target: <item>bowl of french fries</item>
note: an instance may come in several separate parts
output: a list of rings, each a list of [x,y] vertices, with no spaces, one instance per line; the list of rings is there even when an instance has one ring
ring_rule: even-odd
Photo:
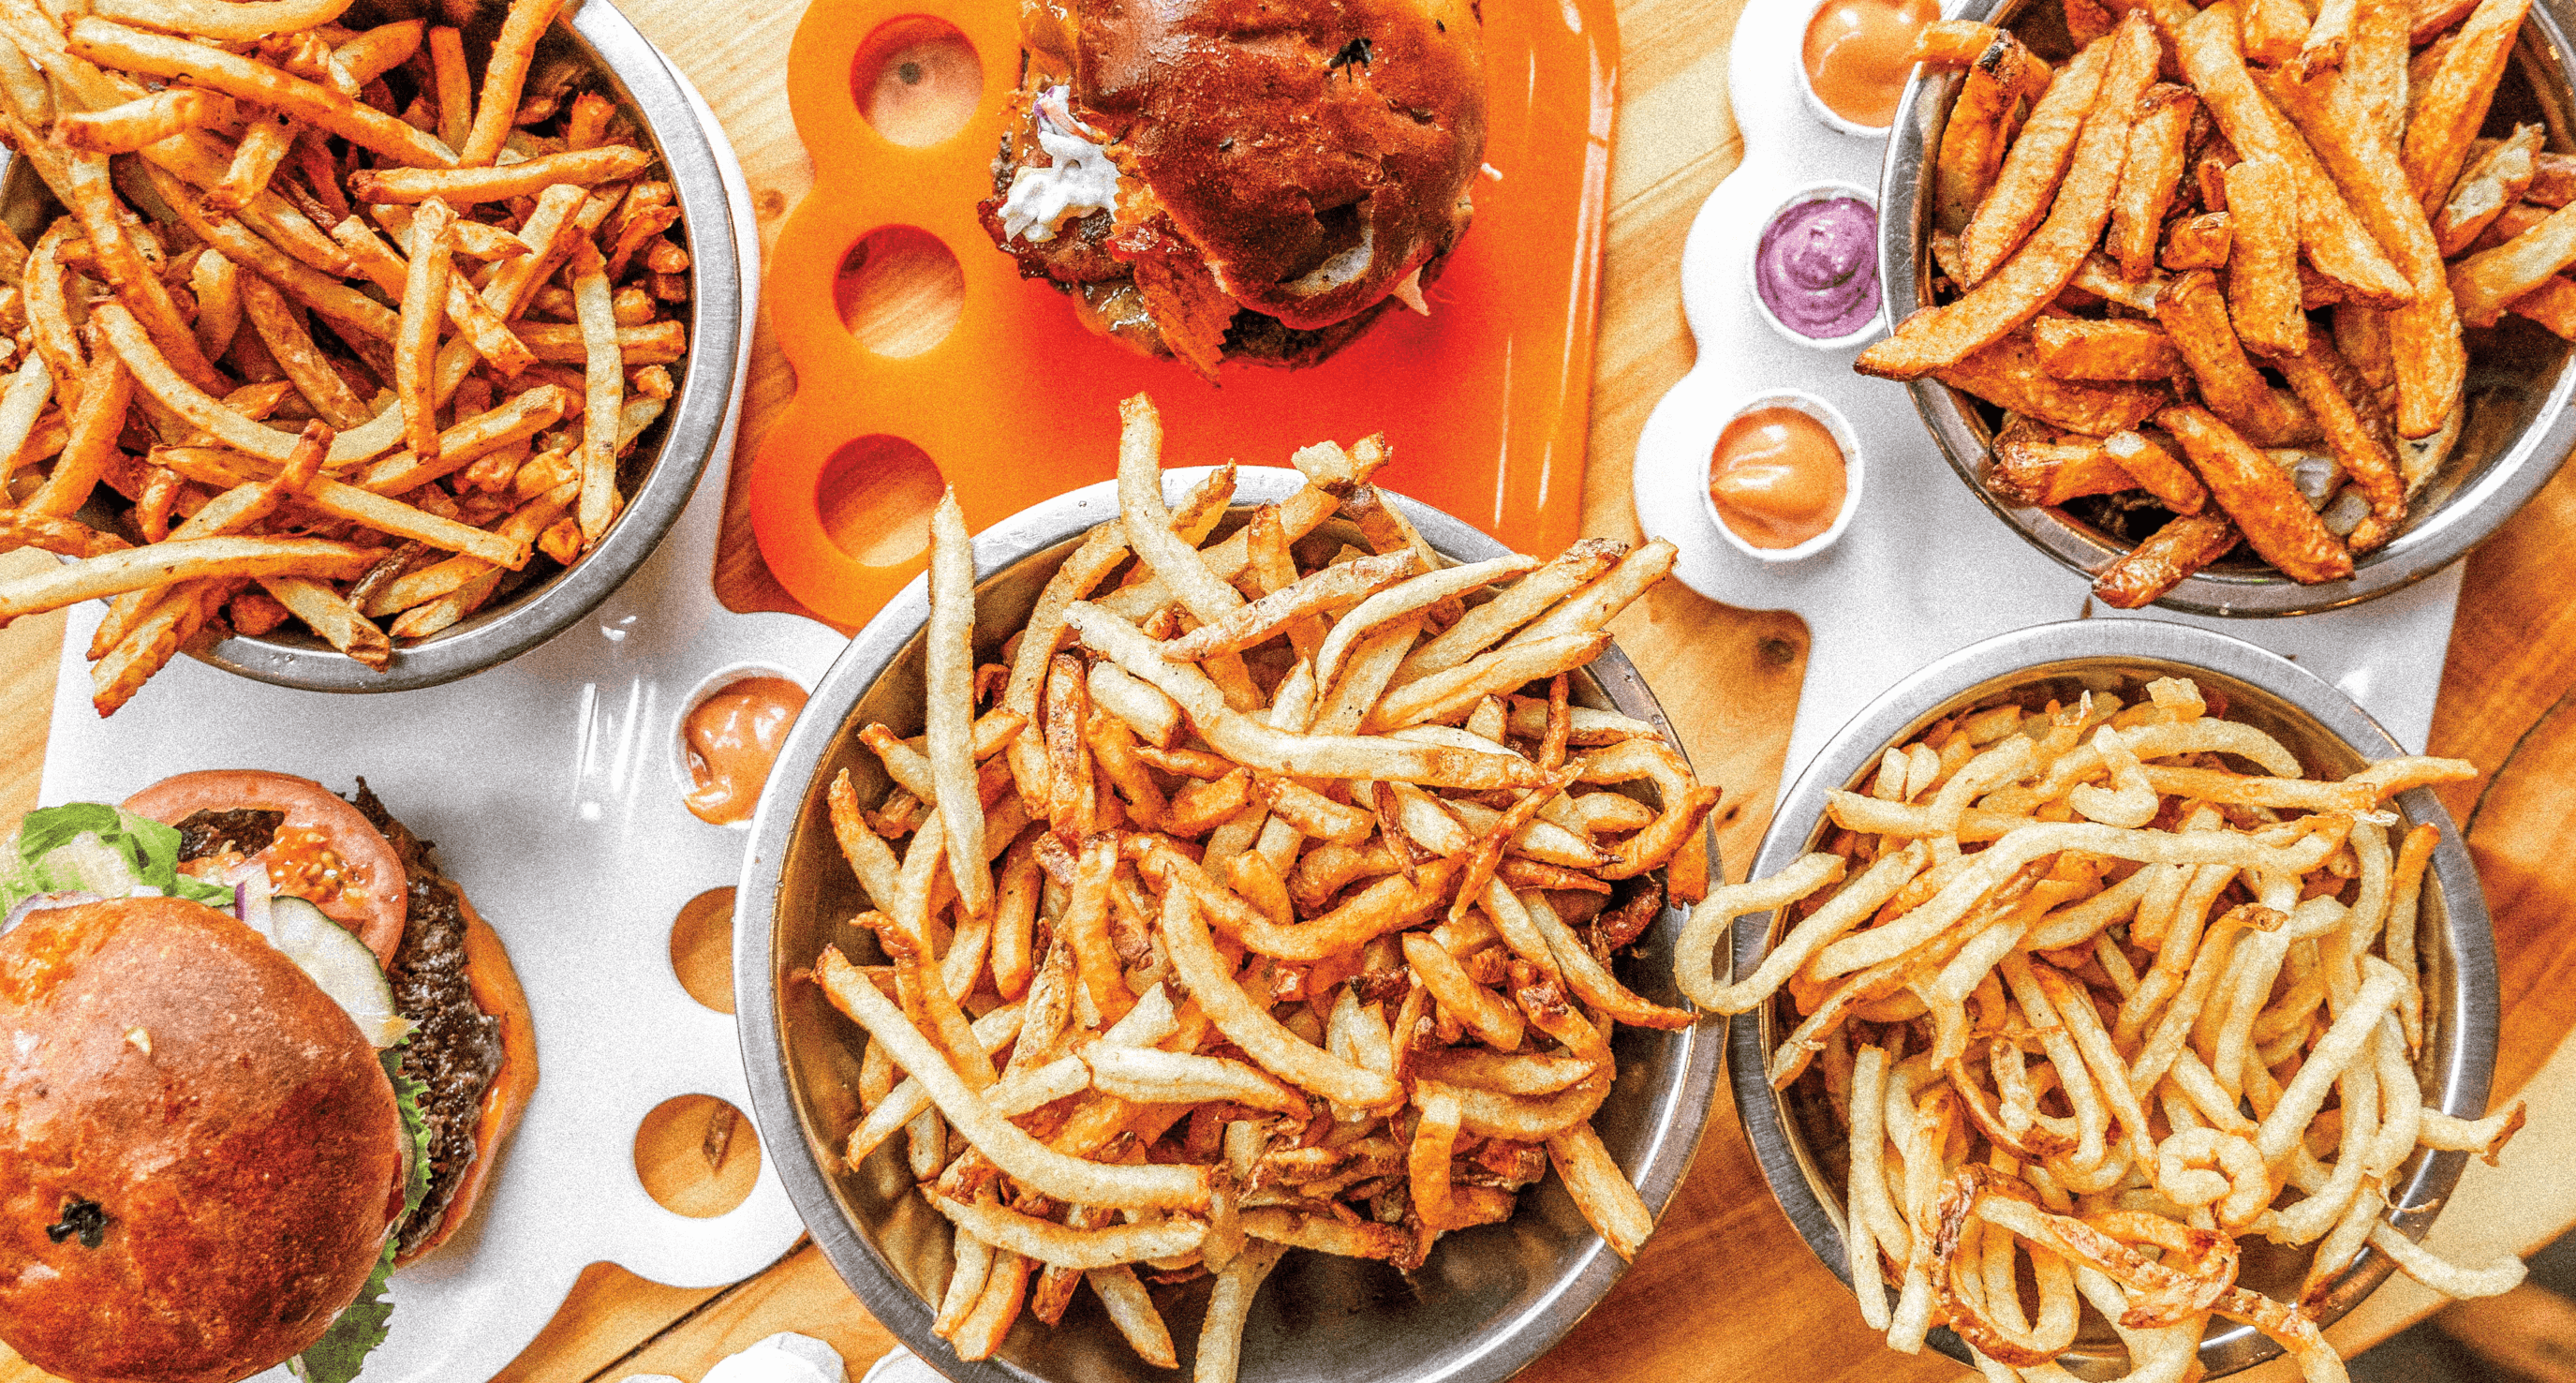
[[[2566,340],[2576,333],[2576,213],[2558,213],[2576,191],[2571,56],[2562,6],[2525,0],[2353,0],[2317,10],[2265,0],[2102,7],[2085,0],[1974,0],[1926,32],[1882,172],[1881,268],[1893,334],[1858,357],[1862,373],[1911,382],[1918,408],[1952,467],[1995,513],[2048,555],[2091,578],[2104,603],[2222,615],[2294,615],[2375,598],[2441,570],[2495,530],[2550,479],[2576,441]]]
[[[737,1010],[761,1135],[819,1245],[880,1321],[955,1379],[1104,1378],[1189,1366],[1198,1379],[1508,1377],[1537,1357],[1608,1291],[1688,1166],[1717,1079],[1720,1040],[1677,1003],[1663,949],[1708,875],[1706,813],[1719,794],[1693,779],[1650,695],[1599,627],[1668,568],[1669,551],[1589,539],[1544,563],[1368,482],[1383,445],[1311,446],[1280,467],[1161,470],[1150,404],[1128,401],[1120,480],[1063,495],[969,540],[952,506],[934,519],[932,570],[865,629],[817,688],[765,791],[738,900]]]
[[[1899,1350],[1941,1349],[1998,1377],[2221,1375],[2288,1351],[2317,1383],[2345,1376],[2321,1332],[2398,1269],[2453,1297],[2498,1294],[2521,1280],[2519,1261],[2461,1267],[2419,1246],[2472,1152],[2491,1158],[2522,1124],[2522,1107],[2488,1111],[2498,1014],[2492,935],[2469,855],[2428,786],[2475,776],[2464,762],[2408,756],[2345,695],[2288,661],[2206,629],[2125,619],[2039,626],[1970,646],[1898,684],[1841,730],[1784,798],[1746,884],[1713,891],[1679,950],[1685,994],[1735,1018],[1729,1044],[1738,1112],[1782,1207],[1817,1253],[1858,1291],[1858,1314]],[[1732,983],[1714,972],[1732,920]]]
[[[728,197],[706,132],[670,67],[610,5],[559,16],[553,0],[438,6],[320,0],[249,6],[206,0],[141,0],[65,15],[16,0],[0,6],[0,127],[13,153],[0,194],[1,371],[1,543],[60,553],[59,567],[0,584],[0,620],[97,597],[110,605],[90,649],[96,707],[109,714],[182,649],[245,677],[319,691],[385,691],[448,682],[533,649],[597,605],[647,558],[686,502],[719,434],[735,377],[742,288]]]

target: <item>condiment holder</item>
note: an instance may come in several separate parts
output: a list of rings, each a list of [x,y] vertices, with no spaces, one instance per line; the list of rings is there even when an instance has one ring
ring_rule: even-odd
[[[812,677],[776,661],[744,660],[722,666],[703,677],[682,699],[669,744],[668,764],[677,791],[685,798],[699,786],[690,766],[688,727],[693,715],[710,699],[746,681],[775,678],[794,684],[810,696]],[[726,829],[748,832],[751,817],[747,814],[741,819],[723,824]]]
[[[1885,125],[1872,126],[1854,121],[1834,110],[1816,90],[1804,59],[1803,42],[1816,17],[1827,7],[1844,0],[1819,0],[1807,7],[1798,28],[1799,45],[1791,52],[1791,62],[1796,72],[1797,87],[1809,111],[1825,126],[1846,135],[1873,140],[1886,138],[1890,127]]]
[[[1793,563],[1831,548],[1849,526],[1861,503],[1866,466],[1858,437],[1840,411],[1825,398],[1800,390],[1780,389],[1752,395],[1725,412],[1705,452],[1699,492],[1704,511],[1721,536],[1747,556],[1764,563]],[[1793,409],[1821,424],[1841,453],[1845,483],[1844,499],[1831,525],[1814,537],[1787,548],[1765,548],[1752,543],[1727,523],[1717,507],[1712,489],[1715,479],[1715,446],[1728,427],[1756,411],[1778,407]]]
[[[1855,350],[1876,337],[1886,326],[1884,307],[1875,307],[1867,321],[1852,332],[1825,339],[1802,333],[1779,317],[1762,293],[1762,248],[1784,217],[1795,208],[1813,203],[1849,199],[1868,207],[1872,221],[1872,234],[1864,258],[1871,285],[1870,298],[1875,301],[1884,297],[1877,289],[1876,220],[1879,205],[1875,192],[1848,181],[1830,180],[1804,185],[1786,195],[1764,221],[1753,252],[1745,258],[1747,291],[1759,315],[1777,334],[1801,347],[1824,351]]]

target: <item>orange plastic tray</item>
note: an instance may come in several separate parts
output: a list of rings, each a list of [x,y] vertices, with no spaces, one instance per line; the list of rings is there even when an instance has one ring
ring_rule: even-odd
[[[1618,58],[1613,0],[1488,0],[1484,7],[1491,177],[1476,183],[1476,222],[1429,294],[1430,317],[1393,309],[1357,343],[1318,368],[1294,371],[1228,365],[1213,386],[1177,362],[1147,360],[1081,326],[1063,294],[1020,276],[975,220],[974,203],[992,193],[990,166],[1020,67],[1016,3],[815,0],[796,32],[786,71],[794,122],[816,165],[816,185],[784,225],[767,270],[765,303],[798,385],[792,404],[759,444],[748,482],[754,531],[765,560],[789,591],[822,616],[862,624],[923,566],[927,505],[944,479],[978,530],[1043,499],[1115,474],[1116,400],[1141,390],[1153,395],[1166,425],[1166,462],[1282,465],[1298,445],[1385,433],[1394,455],[1380,482],[1466,519],[1520,549],[1550,552],[1577,536]],[[898,357],[864,346],[843,320],[857,261],[891,250],[927,251],[932,284],[944,267],[928,236],[953,253],[963,290],[953,327],[929,349]],[[950,27],[981,63],[980,96],[959,130],[920,148],[893,142],[861,112],[892,51],[918,52],[921,31]],[[879,536],[845,552],[825,515],[827,495],[840,496],[843,533],[854,492]],[[921,313],[945,311],[934,286]]]

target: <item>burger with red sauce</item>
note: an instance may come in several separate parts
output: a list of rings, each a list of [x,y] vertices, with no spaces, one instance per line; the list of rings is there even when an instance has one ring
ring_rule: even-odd
[[[1342,348],[1397,302],[1427,314],[1425,292],[1472,219],[1471,193],[1486,141],[1480,16],[1474,0],[1170,0],[1021,0],[1025,77],[993,167],[993,195],[977,208],[987,231],[1027,277],[1046,279],[1070,296],[1086,324],[1148,355],[1178,358],[1209,379],[1229,359],[1291,367],[1316,364]]]
[[[34,811],[0,852],[0,1337],[33,1365],[78,1383],[228,1383],[285,1362],[310,1383],[343,1383],[386,1334],[385,1275],[438,1246],[467,1217],[538,1075],[527,1003],[497,938],[420,840],[388,814],[362,780],[347,801],[311,780],[260,771],[215,771],[168,778],[115,807],[86,803]]]

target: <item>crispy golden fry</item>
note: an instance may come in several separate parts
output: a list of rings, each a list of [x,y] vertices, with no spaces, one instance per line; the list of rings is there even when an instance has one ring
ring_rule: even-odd
[[[2392,143],[2338,78],[2303,85],[2285,78],[2267,82],[2267,88],[2306,134],[2315,151],[2351,196],[2353,208],[2410,282],[2412,300],[2391,311],[2388,319],[2397,368],[2397,429],[2403,437],[2418,438],[2437,432],[2458,406],[2466,379],[2467,353],[2460,336],[2461,319],[2423,203],[2412,194]]]
[[[24,509],[0,509],[0,552],[30,548],[72,557],[91,557],[127,549],[131,545],[111,534],[103,533],[75,521],[32,512]]]
[[[2332,345],[2318,337],[2302,355],[2281,358],[2275,362],[2323,428],[2327,444],[2337,461],[2370,500],[2372,514],[2348,536],[2348,544],[2354,552],[2367,552],[2383,546],[2407,517],[2407,489],[2384,440],[2385,431],[2366,422],[2338,379],[2349,371],[2335,356]]]
[[[278,604],[337,649],[364,665],[383,672],[390,665],[392,648],[384,632],[330,586],[306,577],[260,577],[259,584]]]
[[[2340,65],[2352,0],[2323,0],[2313,22],[2298,0],[2243,0],[2243,43],[2249,59],[2267,66],[2276,66],[2296,59],[2323,72]]]
[[[2097,439],[2062,444],[2038,440],[2026,430],[2009,428],[1996,436],[1992,464],[1984,478],[1988,489],[2006,502],[2022,506],[2057,506],[2083,496],[2113,494],[2138,486],[2137,478],[2108,454]]]
[[[1982,25],[1958,25],[1955,32],[1971,41],[1983,40],[1985,45],[1968,63],[1969,70],[1935,159],[1935,220],[1944,230],[1962,230],[1989,188],[2005,155],[2008,120],[2015,102],[2025,96],[2035,99],[2049,83],[2049,70],[2011,32]]]
[[[2539,153],[2546,128],[2537,124],[2518,125],[2513,135],[2474,157],[2434,214],[2432,224],[2440,254],[2447,258],[2464,250],[2509,207],[2520,200],[2536,176],[2535,156]]]
[[[2164,331],[2150,322],[2041,317],[2031,324],[2032,347],[2040,366],[2050,375],[2064,380],[2151,382],[2171,379],[2184,370],[2183,360]]]
[[[2237,337],[2217,277],[2204,269],[2179,275],[2160,297],[2155,316],[2191,369],[2207,407],[2263,446],[2287,445],[2315,433],[2315,425],[2294,397],[2277,393],[2256,370]]]
[[[349,8],[349,0],[96,0],[87,11],[106,18],[208,39],[239,42],[330,24]]]
[[[586,351],[582,481],[579,515],[585,547],[597,546],[624,503],[617,486],[618,425],[624,390],[623,357],[618,345],[608,282],[596,246],[587,240],[576,245],[572,263],[574,294]],[[962,518],[952,537],[963,544]],[[935,534],[943,521],[934,519]]]
[[[2458,175],[2470,143],[2483,123],[2529,5],[2529,0],[2481,0],[2458,32],[2456,42],[2427,82],[2407,121],[2403,149],[2403,175],[2423,214],[2436,212]]]
[[[2285,164],[2267,156],[2253,155],[2232,166],[2225,175],[2233,225],[2226,290],[2230,315],[2240,340],[2250,350],[2265,356],[2295,355],[2306,347],[2307,327],[2299,283],[2295,185]]]
[[[2187,87],[2159,83],[2141,97],[2141,112],[2133,128],[2109,224],[2107,249],[2120,266],[2120,277],[2131,282],[2145,281],[2152,273],[2157,239],[2178,186],[2199,101]]]
[[[2199,513],[2208,494],[2192,471],[2153,440],[2135,432],[2121,432],[2103,440],[2103,450],[2165,506],[2181,516]]]
[[[2159,413],[2157,421],[2181,442],[2216,502],[2235,523],[2251,547],[2284,574],[2305,583],[2336,580],[2351,575],[2351,553],[2321,523],[2290,482],[2287,476],[2228,425],[2201,408],[2179,405]]]
[[[2074,432],[2096,436],[2136,428],[2154,415],[2172,397],[2165,389],[2135,385],[2102,385],[2053,378],[2039,361],[2029,334],[2015,334],[1936,373],[1935,378],[2005,409]]]
[[[394,168],[354,173],[350,180],[350,195],[368,202],[417,203],[436,198],[459,204],[485,203],[532,196],[556,184],[587,186],[633,178],[651,165],[652,155],[631,146],[617,145],[544,155],[502,167],[461,167],[450,169]]]
[[[576,363],[587,359],[578,325],[563,328],[564,344],[558,355],[539,357],[468,283],[450,280],[446,294],[446,314],[482,358],[512,379],[540,357]],[[348,251],[354,269],[383,290],[400,296],[408,285],[409,267],[402,256],[395,254],[368,226],[353,216],[334,225],[331,237]],[[525,255],[529,248],[514,236],[507,238]],[[474,223],[454,222],[451,230]],[[680,356],[673,354],[657,358],[674,361]]]
[[[381,550],[326,540],[235,537],[182,540],[102,554],[47,569],[0,584],[0,620],[62,607],[79,601],[204,577],[301,575],[352,580],[376,560]]]
[[[105,111],[70,113],[54,124],[54,138],[72,152],[104,155],[133,152],[187,130],[229,123],[236,118],[233,103],[218,94],[195,88],[170,88]]]
[[[1961,261],[1966,277],[1962,288],[1983,282],[2041,221],[2062,179],[2079,134],[2099,90],[2110,47],[2098,45],[2079,54],[2057,77],[2032,109],[2006,153],[1990,187],[1961,231]]]
[[[72,55],[96,63],[169,78],[184,78],[251,104],[274,107],[404,166],[455,167],[456,154],[434,138],[393,117],[317,83],[295,77],[259,62],[170,36],[148,33],[93,16],[73,20],[65,47]]]
[[[2182,27],[2177,52],[2181,67],[2226,138],[2242,155],[2263,154],[2288,165],[2297,189],[2301,248],[2312,264],[2356,300],[2378,306],[2394,306],[2410,300],[2414,289],[2382,250],[2295,127],[2259,92],[2246,68],[2231,5],[2202,11]]]
[[[518,108],[525,78],[537,44],[550,25],[559,6],[559,0],[512,0],[499,34],[495,39],[471,130],[453,166],[477,167],[491,164],[500,153]]]
[[[2576,260],[2576,211],[2564,206],[2502,245],[2471,255],[2449,266],[2448,284],[2456,300],[2460,318],[2471,326],[2489,326],[2519,300],[2537,291]]]
[[[2137,102],[2154,76],[2160,46],[2144,15],[2133,13],[2115,34],[2098,95],[2077,142],[2068,173],[2044,223],[1996,274],[1948,306],[1922,309],[1899,326],[1895,335],[1863,351],[1855,365],[1863,374],[1909,380],[1953,365],[2013,332],[2062,290],[2103,232],[2117,186]]]
[[[2174,223],[2168,230],[2164,249],[2159,261],[2163,268],[2177,272],[2226,267],[2232,254],[2234,226],[2233,213],[2221,209]]]
[[[271,356],[313,410],[336,430],[357,429],[372,420],[375,411],[366,406],[316,345],[296,313],[267,281],[255,275],[236,276],[239,316],[249,322]]]

